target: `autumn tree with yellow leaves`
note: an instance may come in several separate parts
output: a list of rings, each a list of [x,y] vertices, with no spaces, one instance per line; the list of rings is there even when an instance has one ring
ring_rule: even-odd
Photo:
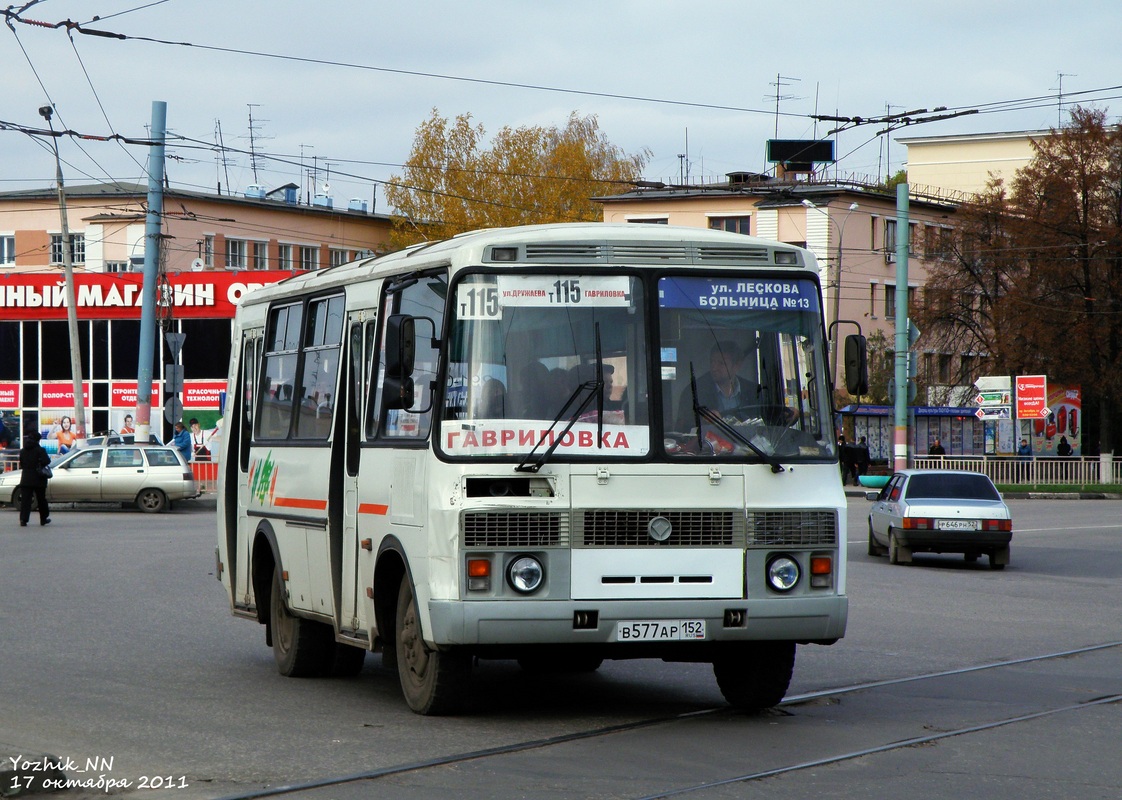
[[[646,150],[630,155],[611,143],[600,129],[596,116],[571,114],[565,127],[503,127],[486,146],[484,127],[472,124],[471,114],[462,114],[451,122],[434,109],[430,118],[420,125],[402,175],[394,175],[384,188],[387,200],[396,213],[390,246],[398,248],[424,240],[438,240],[473,229],[553,222],[599,221],[602,217],[601,206],[590,198],[620,191],[639,178],[651,154]]]

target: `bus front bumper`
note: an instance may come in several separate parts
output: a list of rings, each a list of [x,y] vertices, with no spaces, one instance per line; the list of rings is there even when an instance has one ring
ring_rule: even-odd
[[[638,643],[621,639],[619,622],[705,621],[705,642],[788,641],[831,643],[845,635],[849,599],[842,594],[819,597],[790,597],[762,600],[692,600],[688,602],[647,600],[551,601],[429,601],[430,626],[424,638],[431,646],[481,646],[571,644],[619,645],[624,649]],[[681,642],[686,647],[700,642]]]

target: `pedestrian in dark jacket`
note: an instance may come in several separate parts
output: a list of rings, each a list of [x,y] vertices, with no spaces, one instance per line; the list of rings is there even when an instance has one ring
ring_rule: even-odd
[[[46,495],[48,479],[42,470],[50,464],[50,457],[40,443],[41,433],[36,429],[29,429],[25,435],[19,458],[21,473],[20,484],[20,504],[19,517],[21,526],[26,526],[30,518],[32,495],[37,500],[41,526],[51,523]]]

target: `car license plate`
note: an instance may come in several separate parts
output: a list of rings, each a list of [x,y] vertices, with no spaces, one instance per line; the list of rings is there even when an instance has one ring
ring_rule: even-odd
[[[706,620],[692,619],[688,620],[622,620],[617,622],[616,640],[622,642],[678,641],[679,640],[704,640],[706,636]]]
[[[979,530],[979,522],[976,520],[938,520],[937,524],[937,528],[941,530],[968,531],[974,531]]]

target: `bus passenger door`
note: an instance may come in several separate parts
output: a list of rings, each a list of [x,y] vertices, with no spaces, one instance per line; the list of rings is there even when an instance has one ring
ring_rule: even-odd
[[[338,626],[341,631],[363,637],[368,630],[364,612],[366,597],[360,574],[359,561],[370,552],[364,550],[359,534],[359,477],[362,431],[361,422],[365,383],[364,329],[373,323],[364,325],[364,319],[375,316],[373,311],[360,311],[349,314],[343,361],[345,372],[340,388],[344,393],[345,406],[339,420],[334,441],[333,473],[339,476],[337,497],[332,497],[334,507],[339,508],[339,515],[331,521],[341,527],[341,573],[337,582],[341,594],[337,598]]]

